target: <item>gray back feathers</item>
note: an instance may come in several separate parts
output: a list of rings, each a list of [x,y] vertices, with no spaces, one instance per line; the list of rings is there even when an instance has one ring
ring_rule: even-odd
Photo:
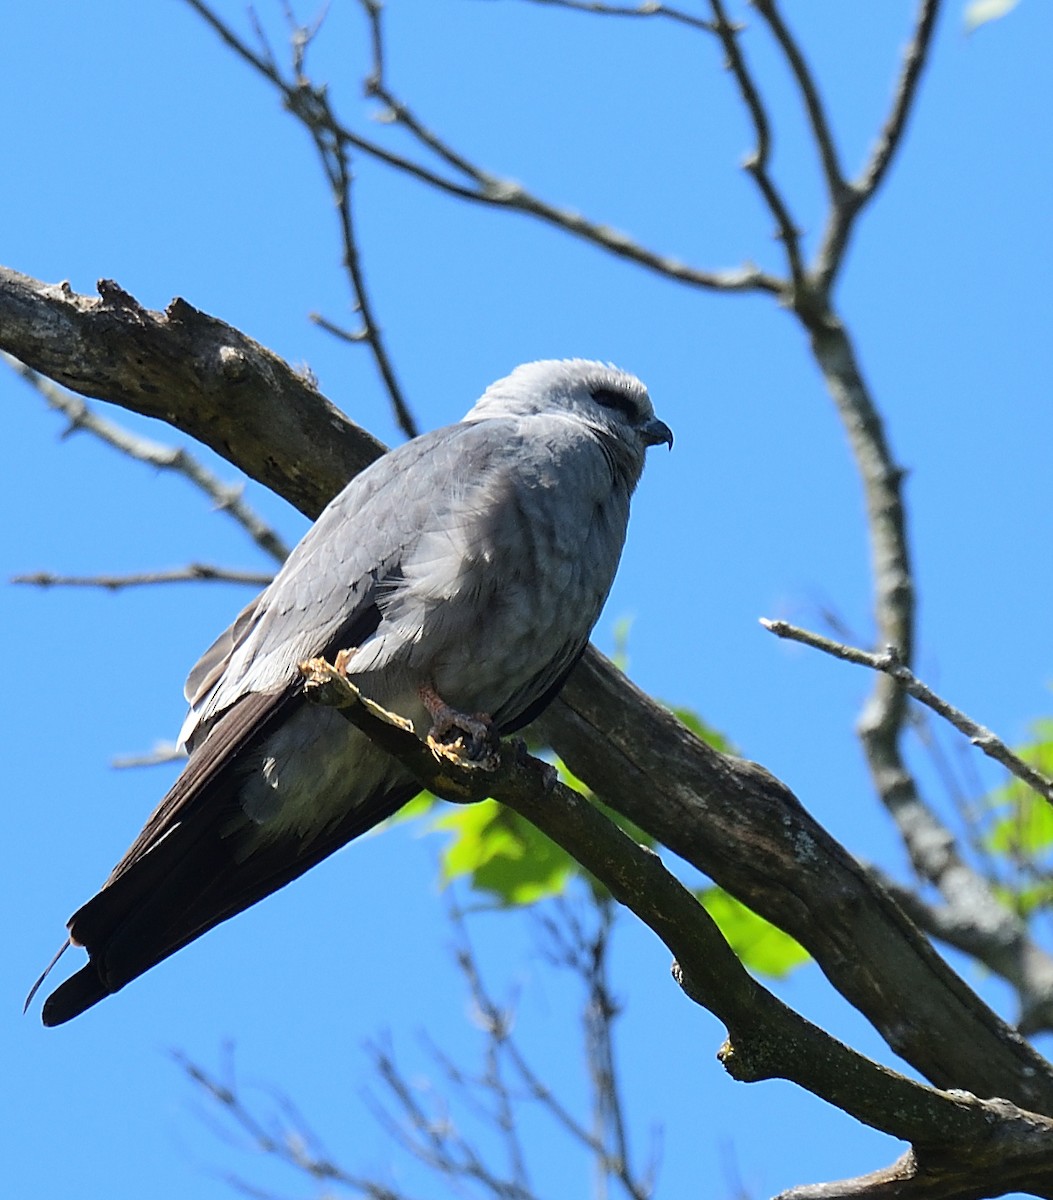
[[[384,456],[359,475],[332,501],[269,586],[208,651],[188,678],[187,697],[193,708],[183,732],[188,741],[246,692],[277,691],[296,679],[298,661],[330,650],[335,637],[358,649],[351,666],[364,690],[381,702],[396,703],[418,677],[427,676],[452,704],[493,712],[528,702],[549,677],[583,648],[613,579],[624,539],[630,496],[639,479],[647,446],[672,437],[655,417],[647,390],[636,377],[601,363],[573,360],[527,363],[490,387],[460,422],[419,437]]]

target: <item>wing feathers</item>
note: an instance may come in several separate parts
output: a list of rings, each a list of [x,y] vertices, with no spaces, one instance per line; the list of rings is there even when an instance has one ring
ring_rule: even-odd
[[[289,833],[268,842],[241,810],[237,797],[237,759],[288,714],[290,703],[302,701],[294,694],[275,697],[249,696],[220,720],[101,890],[72,916],[69,926],[72,941],[89,950],[90,962],[53,993],[44,1006],[43,1023],[53,1025],[69,1020],[210,929],[294,879],[352,839],[388,817],[417,792],[419,786],[408,780],[369,797],[348,811],[337,824],[307,839]]]

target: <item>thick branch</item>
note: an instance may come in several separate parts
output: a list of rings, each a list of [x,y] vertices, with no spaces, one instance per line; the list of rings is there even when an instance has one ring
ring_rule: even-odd
[[[529,757],[521,743],[504,746],[493,768],[457,764],[432,752],[411,730],[370,703],[330,665],[315,659],[306,669],[309,698],[334,707],[413,772],[422,786],[456,803],[494,797],[524,817],[564,848],[656,933],[675,956],[674,974],[688,996],[717,1015],[728,1028],[729,1036],[719,1055],[733,1077],[747,1082],[778,1077],[792,1081],[874,1127],[922,1147],[938,1147],[941,1164],[951,1164],[959,1180],[968,1179],[971,1196],[1001,1195],[1008,1169],[1018,1183],[1041,1195],[1053,1174],[1053,1119],[1021,1110],[1004,1100],[982,1101],[959,1092],[943,1092],[911,1080],[865,1058],[791,1010],[747,973],[702,905],[665,867],[657,855],[632,840],[582,795],[560,783],[551,765]]]
[[[80,394],[106,400],[143,415],[157,418],[198,439],[313,518],[351,476],[383,452],[384,446],[341,414],[307,378],[291,370],[282,360],[234,328],[175,298],[163,314],[145,309],[112,282],[99,282],[100,299],[75,294],[67,284],[47,285],[0,266],[0,347],[28,366]]]
[[[1030,936],[1027,922],[992,896],[986,888],[963,888],[954,901],[939,905],[928,904],[914,892],[870,869],[920,929],[975,959],[990,971],[1002,978],[1015,990],[1019,1000],[1018,1030],[1025,1035],[1053,1031],[1053,957]]]
[[[1028,1116],[1021,1114],[1023,1120],[1011,1116],[1006,1137],[996,1136],[989,1140],[979,1154],[966,1160],[955,1151],[947,1154],[946,1150],[911,1150],[890,1166],[869,1174],[840,1182],[797,1187],[780,1194],[775,1200],[984,1200],[1018,1190],[1040,1197],[1053,1196],[1053,1151],[1048,1134],[1041,1123],[1032,1123]]]
[[[567,765],[610,804],[808,948],[834,986],[878,1028],[894,1050],[940,1086],[965,1088],[983,1096],[1007,1096],[1024,1107],[1053,1113],[1053,1068],[982,1003],[938,956],[882,888],[806,811],[785,785],[756,764],[719,754],[689,733],[672,715],[637,690],[599,653],[590,649],[541,724]]]

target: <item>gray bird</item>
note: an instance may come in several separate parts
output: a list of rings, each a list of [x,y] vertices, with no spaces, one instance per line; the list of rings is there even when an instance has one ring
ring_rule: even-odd
[[[479,754],[489,736],[523,728],[551,701],[585,648],[615,576],[626,532],[630,498],[640,478],[647,447],[673,440],[639,379],[601,362],[570,360],[527,363],[487,389],[463,420],[405,443],[364,470],[330,503],[269,585],[204,654],[187,679],[188,718],[181,734],[190,756],[183,771],[97,895],[73,914],[66,944],[86,947],[90,961],[54,991],[43,1006],[43,1023],[55,1026],[79,1014],[219,923],[269,895],[393,813],[420,790],[406,770],[334,711],[306,702],[298,662],[350,649],[345,670],[362,693],[443,741],[460,734],[469,754]]]

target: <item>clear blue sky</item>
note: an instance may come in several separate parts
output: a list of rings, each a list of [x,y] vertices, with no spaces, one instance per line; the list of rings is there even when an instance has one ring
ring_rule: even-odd
[[[388,1029],[410,1073],[427,1072],[421,1029],[456,1055],[475,1045],[437,881],[437,840],[403,826],[343,852],[291,888],[205,938],[72,1025],[48,1032],[19,1010],[26,989],[61,940],[67,915],[96,889],[167,785],[170,769],[114,772],[110,759],[176,733],[186,669],[249,596],[231,587],[40,592],[3,585],[0,645],[6,666],[4,896],[8,944],[0,970],[0,1036],[9,1102],[3,1190],[11,1195],[217,1200],[232,1193],[215,1172],[239,1169],[265,1186],[303,1196],[308,1186],[273,1175],[213,1138],[168,1051],[180,1050],[212,1067],[231,1038],[242,1077],[289,1093],[347,1167],[389,1173],[419,1195],[439,1194],[390,1148],[360,1099],[370,1080],[362,1043]],[[617,620],[631,615],[630,674],[656,696],[692,707],[785,781],[848,848],[903,877],[903,855],[873,801],[851,725],[870,682],[861,672],[776,643],[756,618],[783,615],[816,627],[827,605],[865,642],[870,636],[869,576],[860,492],[832,406],[795,324],[766,299],[696,294],[521,218],[468,208],[361,161],[356,182],[365,261],[378,313],[411,403],[426,428],[458,418],[487,383],[528,358],[574,355],[611,359],[641,375],[677,439],[673,455],[653,455],[635,507],[623,568],[595,640],[610,651]],[[858,233],[838,297],[904,466],[920,595],[919,671],[954,701],[1013,741],[1050,708],[1053,312],[1050,7],[1034,0],[970,39],[962,33],[960,3],[949,3],[903,153]],[[154,309],[178,294],[312,370],[331,399],[388,442],[397,437],[366,351],[345,347],[307,321],[310,310],[353,325],[332,208],[307,137],[184,4],[15,5],[5,16],[0,262],[86,292],[109,277]],[[712,42],[675,26],[598,20],[492,0],[394,0],[388,22],[392,82],[430,123],[483,165],[701,267],[779,264],[769,219],[737,165],[750,142],[740,105]],[[680,995],[668,975],[668,954],[626,917],[615,956],[637,1154],[664,1123],[661,1195],[731,1196],[733,1160],[750,1195],[879,1167],[900,1148],[785,1084],[734,1085],[714,1059],[724,1030]],[[120,572],[203,560],[262,568],[262,556],[183,482],[126,461],[83,435],[61,441],[63,425],[20,380],[0,374],[1,571]],[[910,5],[795,4],[792,18],[828,97],[846,162],[859,164],[885,109]],[[525,919],[483,915],[473,930],[497,993],[520,995],[522,1037],[577,1096],[574,996],[541,962]],[[777,117],[776,170],[814,244],[822,193],[785,72],[762,37],[746,41]],[[359,96],[367,49],[358,5],[336,0],[310,63],[348,118],[379,134]],[[809,966],[780,988],[787,1000],[868,1053],[892,1061],[881,1042]],[[588,1176],[553,1148],[539,1184],[552,1197],[585,1194]],[[293,540],[304,519],[253,485],[247,496]],[[127,425],[169,442],[169,430],[114,412]],[[277,4],[257,6],[280,43]],[[1011,1017],[1001,988],[970,976]],[[221,10],[245,29],[240,3]]]

